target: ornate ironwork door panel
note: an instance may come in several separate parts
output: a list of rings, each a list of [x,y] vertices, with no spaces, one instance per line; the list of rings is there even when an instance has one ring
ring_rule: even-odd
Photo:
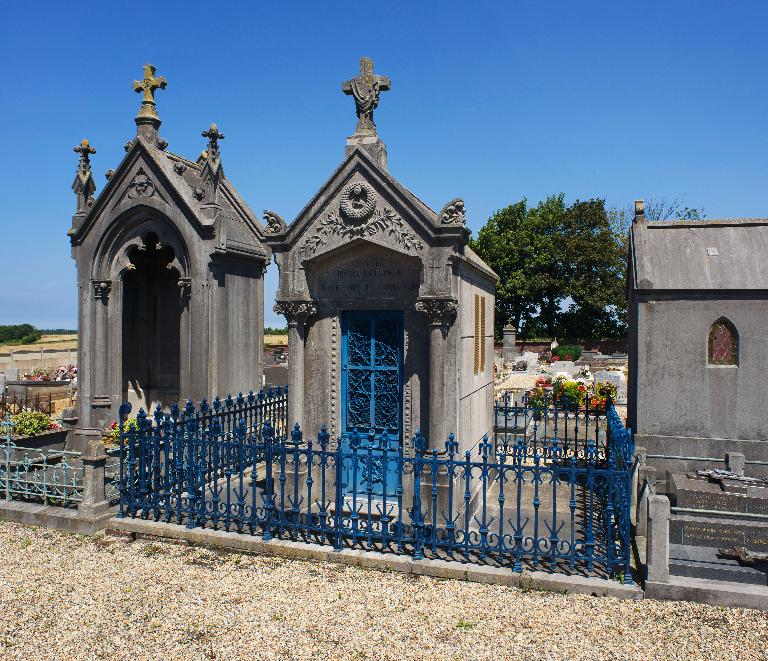
[[[375,496],[381,497],[386,490],[387,496],[396,493],[397,485],[396,460],[402,440],[402,378],[403,316],[401,312],[347,311],[342,316],[342,436],[349,458],[345,460],[345,491],[367,494],[370,488]],[[386,453],[383,445],[386,441]]]

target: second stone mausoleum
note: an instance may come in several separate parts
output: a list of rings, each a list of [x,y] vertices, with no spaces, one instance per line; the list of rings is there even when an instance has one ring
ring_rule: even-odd
[[[381,92],[390,89],[390,79],[374,74],[371,60],[362,58],[359,76],[342,84],[342,89],[355,100],[358,122],[354,134],[346,140],[346,158],[289,226],[275,212],[265,212],[265,240],[281,269],[275,310],[286,317],[289,328],[289,425],[299,422],[307,435],[315,435],[324,423],[333,437],[348,439],[355,429],[366,436],[386,434],[403,445],[420,429],[430,446],[442,449],[449,433],[454,433],[462,450],[472,448],[492,429],[494,292],[497,276],[470,248],[463,200],[454,198],[437,214],[387,172],[386,147],[378,136],[372,116]]]

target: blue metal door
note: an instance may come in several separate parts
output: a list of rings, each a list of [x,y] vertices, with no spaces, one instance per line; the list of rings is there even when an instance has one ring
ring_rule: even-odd
[[[402,312],[347,311],[342,314],[342,434],[345,455],[349,455],[344,464],[345,489],[347,493],[355,491],[360,494],[367,494],[370,488],[375,496],[380,497],[386,492],[387,496],[395,493],[398,485],[397,458],[402,440],[402,373],[403,317]],[[382,438],[385,432],[388,440],[386,453],[382,447]],[[352,438],[356,432],[357,440]]]

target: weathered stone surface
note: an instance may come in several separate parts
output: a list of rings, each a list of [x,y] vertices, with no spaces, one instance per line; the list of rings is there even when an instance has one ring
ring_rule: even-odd
[[[765,394],[768,390],[768,355],[761,347],[768,316],[768,268],[760,257],[768,244],[768,218],[751,219],[660,222],[640,222],[632,224],[629,278],[629,335],[628,426],[643,438],[642,442],[655,457],[648,459],[662,471],[682,472],[694,468],[693,462],[678,457],[698,457],[723,461],[726,451],[744,453],[746,475],[768,475],[768,462],[768,453],[768,416],[764,415]],[[736,365],[709,364],[708,339],[714,323],[725,318],[735,329],[739,340]],[[721,467],[707,462],[706,467]]]
[[[199,159],[187,160],[166,150],[167,142],[158,136],[160,123],[153,94],[167,83],[147,64],[144,78],[133,86],[143,97],[137,120],[137,136],[126,145],[126,155],[97,198],[89,197],[90,145],[80,145],[77,186],[78,203],[69,234],[78,272],[78,305],[79,429],[97,432],[117,419],[119,405],[126,400],[144,408],[188,398],[198,401],[212,395],[258,388],[263,375],[263,273],[271,254],[263,244],[264,229],[224,174],[219,143],[224,137],[215,124],[202,133],[209,143]]]
[[[449,433],[454,433],[462,449],[473,447],[492,427],[494,273],[469,248],[463,201],[456,197],[438,215],[388,173],[372,115],[380,93],[391,86],[390,80],[373,74],[371,61],[363,58],[360,77],[343,84],[344,91],[355,98],[358,121],[357,131],[347,140],[346,158],[294,221],[284,226],[274,219],[265,238],[281,270],[277,300],[289,323],[289,423],[300,422],[306,435],[313,438],[324,423],[333,437],[351,431],[344,426],[342,394],[342,322],[345,311],[402,312],[403,378],[397,395],[402,424],[402,442],[421,430],[433,447],[443,448]],[[292,320],[288,303],[313,304],[313,314]],[[475,342],[478,296],[484,300],[484,335]],[[485,357],[481,366],[472,365],[475,352]]]

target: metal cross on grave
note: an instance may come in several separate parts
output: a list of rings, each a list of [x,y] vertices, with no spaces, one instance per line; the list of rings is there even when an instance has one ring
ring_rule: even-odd
[[[138,93],[143,93],[143,97],[140,110],[138,114],[137,118],[159,119],[156,110],[156,106],[154,98],[154,94],[157,89],[165,89],[167,85],[166,79],[163,76],[155,77],[156,67],[151,64],[145,64],[144,69],[144,77],[142,81],[133,81],[133,90]]]
[[[376,75],[373,71],[373,61],[369,58],[363,56],[360,60],[360,75],[353,79],[346,81],[342,84],[342,90],[345,94],[353,96],[356,106],[356,112],[358,119],[356,130],[356,135],[376,135],[376,126],[373,120],[373,111],[378,105],[380,92],[391,90],[391,82],[389,77]]]

